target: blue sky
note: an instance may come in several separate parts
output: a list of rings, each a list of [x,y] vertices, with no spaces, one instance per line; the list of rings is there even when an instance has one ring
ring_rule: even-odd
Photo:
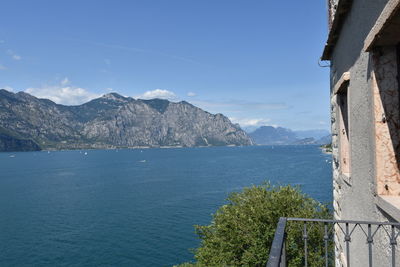
[[[63,104],[78,104],[112,91],[128,96],[145,98],[162,97],[176,101],[185,100],[213,113],[222,113],[243,126],[277,125],[299,130],[312,129],[329,129],[329,68],[320,68],[317,64],[327,37],[326,0],[293,1],[240,0],[164,0],[54,1],[14,1],[3,1],[0,5],[2,12],[0,27],[0,87],[16,92],[25,91],[40,97],[46,97]]]

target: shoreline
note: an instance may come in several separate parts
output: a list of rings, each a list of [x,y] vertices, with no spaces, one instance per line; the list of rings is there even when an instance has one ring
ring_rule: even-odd
[[[320,147],[322,153],[330,155],[332,155],[332,150],[330,148]]]
[[[32,152],[49,152],[70,151],[83,151],[104,150],[123,150],[127,149],[131,150],[142,149],[167,149],[188,148],[201,148],[222,147],[246,147],[255,146],[253,145],[235,145],[229,144],[231,145],[217,146],[212,146],[214,145],[206,146],[145,146],[123,147],[110,147],[88,148],[61,148],[63,149],[49,148],[40,150],[14,151],[0,151],[0,153],[11,153]]]

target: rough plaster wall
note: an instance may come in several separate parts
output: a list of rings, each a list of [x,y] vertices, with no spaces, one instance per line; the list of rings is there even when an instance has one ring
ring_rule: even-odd
[[[384,47],[374,52],[373,61],[372,87],[374,98],[375,132],[376,142],[376,163],[377,193],[380,195],[400,195],[400,174],[399,165],[400,145],[400,135],[399,92],[397,78],[397,58],[396,47]]]
[[[350,70],[351,74],[351,79],[349,89],[349,112],[350,120],[351,174],[349,186],[346,188],[347,183],[344,182],[342,197],[340,199],[341,213],[342,219],[351,219],[369,221],[392,221],[392,219],[380,210],[375,203],[376,193],[376,172],[375,121],[375,112],[373,92],[374,84],[374,74],[373,69],[374,61],[371,54],[362,52]],[[390,244],[387,236],[384,231],[379,231],[374,239],[373,251],[373,260],[377,266],[390,266]],[[368,253],[365,235],[358,229],[352,237],[351,246],[351,255],[358,255],[352,259],[352,266],[368,266]],[[400,256],[400,245],[397,248],[397,255]]]
[[[332,111],[333,173],[335,219],[347,219],[375,221],[385,221],[392,220],[375,205],[376,188],[375,183],[375,139],[374,114],[372,78],[372,59],[369,54],[362,51],[364,40],[388,1],[389,0],[354,0],[351,10],[348,15],[332,56],[331,65],[331,90],[344,72],[350,71],[349,98],[351,176],[347,179],[339,173],[340,167],[338,131],[339,126],[338,113],[335,106],[336,100],[333,96],[331,102]],[[352,238],[350,246],[351,252],[351,266],[368,266],[368,249],[365,236],[358,228]],[[383,232],[379,232],[374,239],[373,252],[374,266],[390,266],[390,248],[387,235]],[[336,230],[336,266],[346,266],[344,250],[343,234]],[[399,248],[396,255],[400,254]]]
[[[350,69],[351,77],[348,90],[349,121],[350,121],[349,133],[350,145],[350,156],[351,172],[349,177],[343,175],[339,172],[340,168],[340,155],[337,155],[340,148],[336,149],[335,153],[334,174],[336,192],[335,195],[336,208],[340,212],[335,212],[335,216],[339,219],[350,220],[378,220],[374,197],[375,190],[374,179],[374,139],[372,95],[368,83],[369,55],[362,53],[354,66]],[[352,236],[351,247],[351,266],[368,266],[368,252],[365,238],[361,231],[355,231]],[[347,266],[343,260],[343,247],[344,249],[343,234],[337,231],[337,261],[341,263],[339,266]],[[334,128],[340,129],[338,121],[336,119]],[[380,260],[385,263],[385,258]],[[335,143],[335,148],[339,145]]]
[[[376,162],[375,170],[376,174],[376,193],[383,195],[399,195],[400,189],[399,158],[395,158],[400,154],[400,124],[399,126],[400,118],[400,99],[398,82],[397,77],[397,58],[396,47],[383,47],[375,50],[370,56],[372,68],[370,82],[370,86],[373,94],[374,108],[375,144]],[[390,240],[387,234],[380,230],[374,240],[375,251],[380,253],[376,256],[378,262],[387,259],[391,258]],[[381,209],[377,208],[377,221],[395,221],[391,216]],[[400,263],[400,246],[396,246],[396,263]],[[389,232],[391,228],[386,228]],[[384,186],[387,185],[387,190]]]
[[[388,235],[385,231],[381,229],[374,238],[374,263],[377,267],[381,262],[386,264],[381,266],[392,266],[390,261],[392,256],[391,252],[390,239]],[[384,221],[397,222],[383,211],[379,209],[378,216],[378,221]],[[396,247],[396,258],[395,256],[396,265],[394,266],[399,266],[400,260],[400,239],[398,236],[397,241],[398,245]],[[385,227],[389,234],[391,230],[390,227]]]
[[[363,48],[365,39],[367,35],[382,11],[388,0],[353,0],[352,8],[347,17],[332,55],[331,67],[331,80],[334,85],[344,72],[348,71],[357,61]]]

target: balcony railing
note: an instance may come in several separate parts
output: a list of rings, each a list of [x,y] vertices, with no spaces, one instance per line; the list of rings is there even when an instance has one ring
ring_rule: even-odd
[[[273,242],[270,251],[267,267],[286,267],[290,259],[287,253],[286,243],[288,236],[288,227],[292,227],[291,233],[293,233],[293,224],[297,225],[294,229],[301,232],[303,250],[302,261],[306,267],[310,265],[315,266],[309,259],[310,249],[315,251],[315,244],[310,244],[310,229],[318,229],[319,233],[318,237],[321,238],[319,246],[320,250],[316,251],[319,262],[323,262],[325,267],[334,266],[335,262],[335,255],[333,242],[336,241],[336,252],[338,252],[337,247],[340,246],[343,251],[343,259],[341,259],[344,266],[350,267],[352,262],[351,253],[351,248],[352,237],[357,234],[357,238],[365,238],[362,243],[365,247],[365,252],[368,257],[367,261],[369,267],[374,266],[373,257],[373,244],[378,234],[389,243],[386,249],[390,249],[391,258],[389,261],[392,267],[396,267],[396,252],[397,240],[400,234],[400,223],[359,221],[342,220],[307,219],[301,218],[287,218],[281,217],[278,223]],[[314,234],[312,242],[316,242]],[[382,266],[381,262],[375,266]],[[315,261],[315,252],[313,258]]]

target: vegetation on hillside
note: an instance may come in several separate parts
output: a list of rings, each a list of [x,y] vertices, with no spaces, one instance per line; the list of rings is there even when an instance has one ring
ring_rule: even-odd
[[[327,206],[323,205],[302,193],[298,187],[286,186],[272,186],[266,183],[265,185],[246,188],[241,192],[231,194],[227,199],[228,203],[217,210],[210,225],[204,226],[195,226],[197,234],[201,240],[201,246],[195,250],[196,263],[185,263],[178,266],[182,267],[225,266],[266,266],[270,249],[279,217],[322,218],[332,218],[331,213]],[[289,266],[304,266],[303,258],[304,252],[302,233],[303,224],[289,222],[287,228],[287,253],[289,260]],[[310,227],[308,252],[309,266],[324,266],[323,232],[322,227]]]
[[[332,153],[332,144],[330,144],[332,143],[320,146],[324,151],[324,152],[328,153]]]

